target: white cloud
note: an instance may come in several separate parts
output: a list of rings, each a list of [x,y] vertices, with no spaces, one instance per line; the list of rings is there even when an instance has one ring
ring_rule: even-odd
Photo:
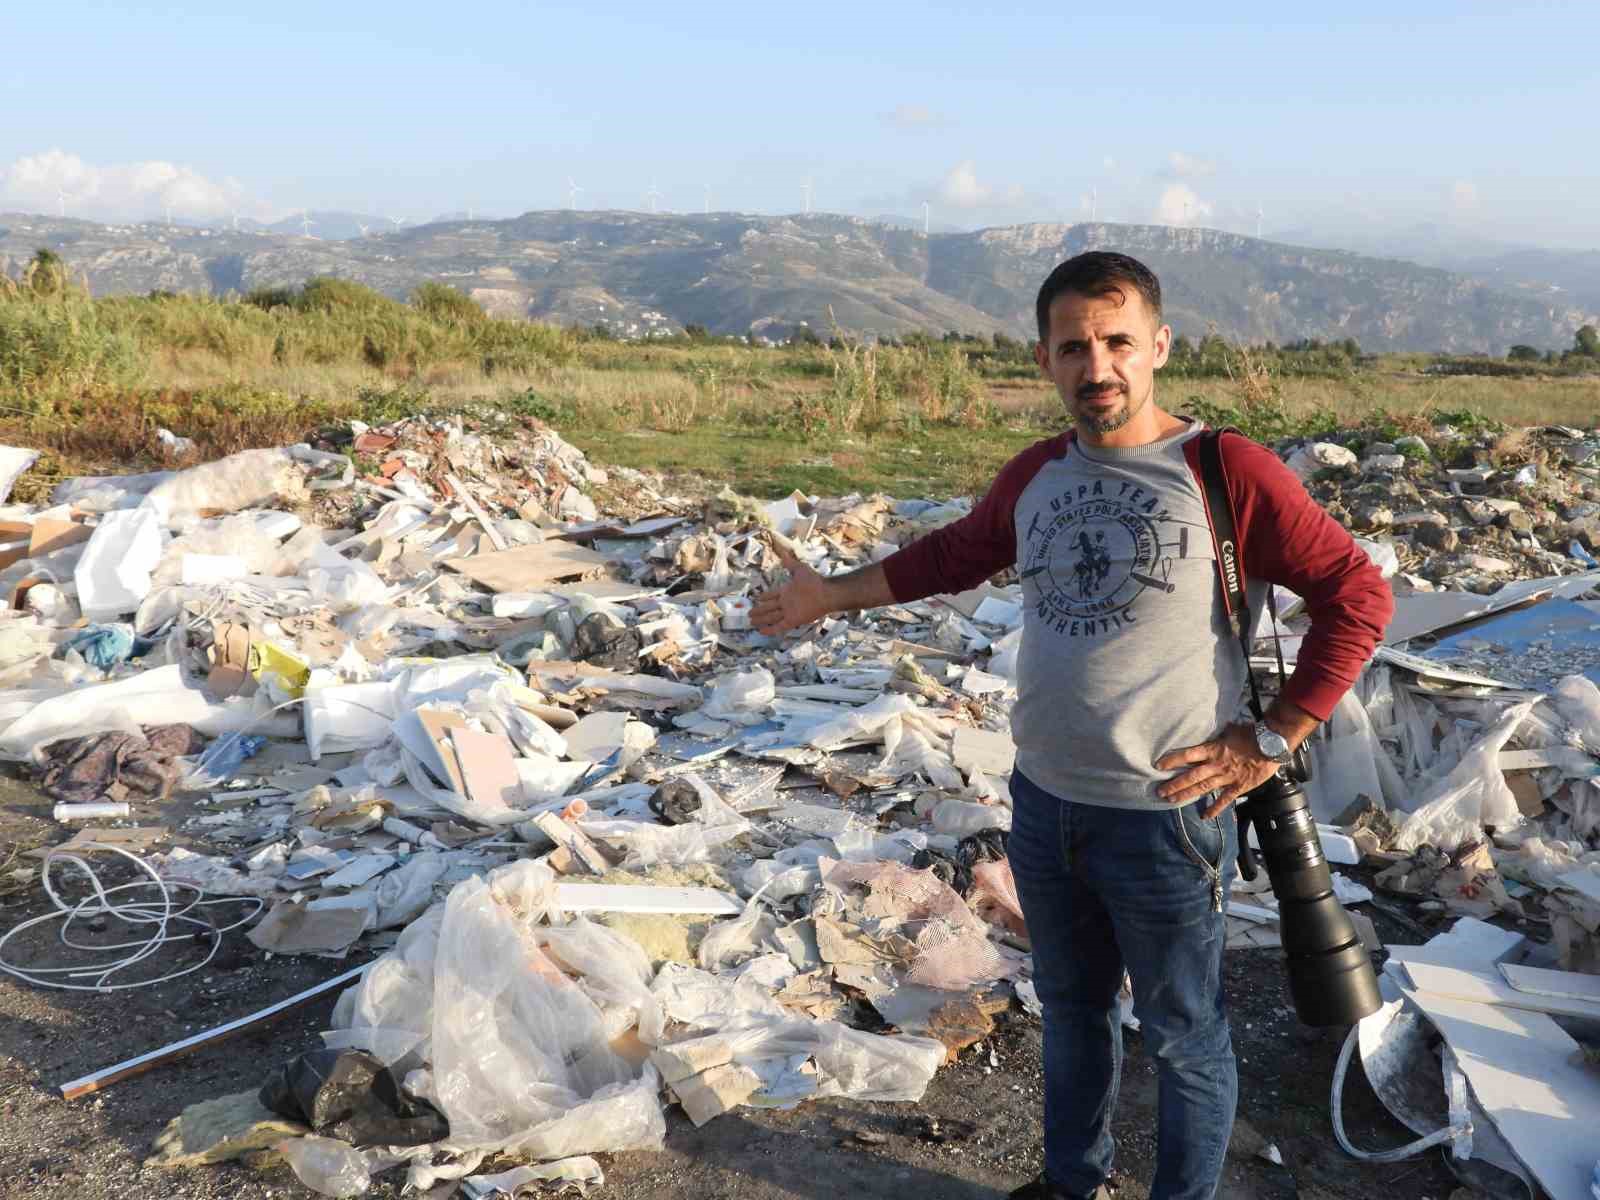
[[[1025,193],[1019,185],[998,188],[979,180],[972,159],[958,164],[949,171],[935,190],[935,198],[942,203],[956,208],[971,209],[985,207],[1021,205],[1025,198]]]
[[[264,205],[248,196],[238,180],[213,181],[190,168],[163,161],[147,161],[103,166],[89,163],[76,155],[55,148],[39,154],[21,157],[0,170],[0,207],[41,212],[58,212],[64,192],[67,215],[108,219],[132,219],[156,216],[169,207],[175,216],[194,218],[226,216],[234,212],[259,217],[270,216]]]
[[[1169,178],[1197,178],[1209,176],[1216,172],[1216,164],[1213,160],[1207,159],[1181,151],[1175,150],[1168,153],[1166,168],[1160,173]]]
[[[1164,189],[1156,206],[1155,219],[1157,223],[1172,226],[1197,224],[1211,216],[1214,207],[1199,197],[1191,188],[1182,184],[1172,184]]]
[[[893,127],[903,130],[942,128],[950,123],[946,117],[925,105],[919,104],[905,103],[896,106],[893,110],[885,114],[883,119]]]
[[[1467,213],[1476,211],[1480,206],[1480,196],[1476,185],[1469,181],[1462,180],[1454,183],[1451,189],[1451,203],[1454,210],[1459,213]]]

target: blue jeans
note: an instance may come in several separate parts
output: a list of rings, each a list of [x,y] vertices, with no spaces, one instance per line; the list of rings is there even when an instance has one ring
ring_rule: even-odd
[[[1149,812],[1077,804],[1048,794],[1018,772],[1012,775],[1013,825],[1007,849],[1033,948],[1035,984],[1043,1008],[1046,1172],[1053,1186],[1075,1196],[1090,1194],[1110,1173],[1115,1148],[1110,1126],[1122,1062],[1122,1037],[1116,996],[1127,968],[1146,1052],[1156,1061],[1159,1071],[1157,1165],[1150,1200],[1210,1200],[1219,1180],[1237,1101],[1237,1075],[1221,985],[1225,909],[1235,866],[1238,833],[1231,808],[1212,821],[1200,818],[1199,805]]]

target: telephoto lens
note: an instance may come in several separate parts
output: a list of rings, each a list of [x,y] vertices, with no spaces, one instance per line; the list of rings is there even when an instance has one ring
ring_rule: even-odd
[[[1353,924],[1333,892],[1332,879],[1305,794],[1295,779],[1282,771],[1241,798],[1237,804],[1240,872],[1247,879],[1254,879],[1258,873],[1248,845],[1249,825],[1254,824],[1259,847],[1278,906],[1280,931],[1293,1002],[1301,1022],[1314,1027],[1346,1026],[1376,1011],[1381,1003],[1376,975]]]

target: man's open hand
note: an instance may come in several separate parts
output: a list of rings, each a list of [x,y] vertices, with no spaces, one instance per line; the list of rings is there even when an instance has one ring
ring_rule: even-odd
[[[1215,790],[1218,795],[1201,810],[1204,818],[1209,819],[1219,814],[1234,800],[1269,779],[1279,768],[1279,764],[1261,754],[1256,742],[1253,725],[1235,724],[1227,727],[1221,736],[1205,743],[1171,752],[1158,759],[1155,765],[1159,770],[1174,770],[1187,765],[1191,768],[1156,788],[1158,796],[1175,804],[1192,800]]]
[[[778,588],[766,590],[758,596],[751,610],[752,622],[760,633],[771,636],[802,627],[826,615],[830,610],[825,581],[818,573],[800,560],[780,539],[773,538],[773,548],[790,575],[789,582]]]

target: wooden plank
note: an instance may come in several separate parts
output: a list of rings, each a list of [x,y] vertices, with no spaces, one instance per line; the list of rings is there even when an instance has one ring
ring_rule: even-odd
[[[360,978],[372,964],[364,964],[250,1014],[58,1086],[58,1090],[64,1099],[75,1099],[245,1031],[274,1019],[334,989]]]
[[[1595,1129],[1600,1129],[1600,1076],[1578,1063],[1581,1047],[1545,1014],[1454,999],[1434,992],[1405,989],[1406,996],[1417,1004],[1450,1045],[1476,1099],[1515,1153],[1553,1200],[1594,1200],[1589,1185],[1596,1159]]]
[[[579,579],[602,572],[612,562],[608,557],[580,546],[564,542],[547,541],[499,552],[445,560],[445,566],[496,592],[526,592],[537,591],[552,583]]]
[[[445,479],[462,503],[477,521],[496,551],[506,551],[510,548],[504,536],[497,530],[485,511],[454,474],[446,474]]]

